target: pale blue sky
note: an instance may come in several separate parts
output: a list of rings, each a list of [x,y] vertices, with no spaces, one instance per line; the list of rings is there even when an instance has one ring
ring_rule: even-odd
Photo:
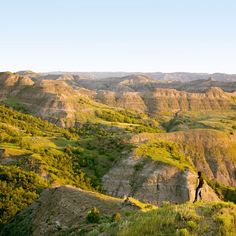
[[[0,0],[0,71],[9,70],[13,71],[29,69],[38,71],[152,71],[173,72],[177,71],[200,72],[217,72],[236,73],[236,0],[230,0]]]

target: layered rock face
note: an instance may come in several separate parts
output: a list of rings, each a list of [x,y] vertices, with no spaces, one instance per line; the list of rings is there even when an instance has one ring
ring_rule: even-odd
[[[43,80],[35,83],[36,84],[26,91],[28,92],[22,91],[17,96],[20,100],[23,103],[29,107],[31,111],[35,112],[36,115],[53,122],[61,126],[65,127],[69,127],[74,126],[80,114],[86,114],[90,112],[92,101],[89,100],[88,96],[79,93],[78,91],[74,89],[63,80]]]
[[[19,102],[26,106],[30,111],[43,118],[48,119],[62,126],[74,126],[79,113],[90,109],[88,104],[95,101],[104,104],[114,107],[118,107],[127,109],[142,113],[147,113],[151,115],[155,115],[161,112],[194,111],[205,111],[228,110],[232,109],[235,104],[234,96],[236,98],[236,93],[227,93],[219,88],[212,88],[205,92],[201,93],[192,93],[165,88],[155,88],[156,84],[153,80],[146,76],[141,75],[137,76],[128,76],[120,78],[112,78],[100,80],[84,79],[77,76],[67,75],[51,75],[39,76],[33,80],[26,75],[22,75],[10,73],[0,73],[0,100],[13,97]],[[88,102],[81,101],[86,99]]]
[[[179,143],[183,146],[183,150],[187,156],[191,157],[193,164],[198,170],[202,170],[206,175],[209,179],[216,180],[221,183],[227,186],[232,186],[236,187],[236,181],[235,177],[236,165],[235,153],[236,149],[235,142],[236,144],[236,135],[228,134],[221,132],[206,130],[199,131],[197,130],[191,130],[191,132],[177,132],[166,136],[170,136],[166,138],[174,142]]]
[[[139,112],[147,112],[152,115],[158,114],[160,112],[167,112],[188,111],[208,111],[227,110],[231,109],[234,103],[231,97],[235,94],[226,93],[219,88],[211,88],[210,90],[204,93],[191,93],[180,91],[173,89],[156,89],[152,92],[130,92],[118,93],[107,91],[98,91],[95,97],[98,101],[106,104],[111,106],[115,106],[133,110]]]
[[[62,122],[62,119],[73,120],[75,115],[76,109],[75,110],[77,93],[68,85],[63,81],[42,80],[37,82],[31,87],[26,91],[22,91],[18,93],[17,98],[38,116],[42,117],[42,118],[50,120],[62,126],[67,125]]]
[[[202,171],[208,180],[215,181],[226,186],[235,187],[236,185],[235,173],[236,169],[236,161],[235,156],[236,148],[235,146],[236,138],[235,134],[227,134],[223,132],[211,130],[191,130],[187,131],[181,131],[169,133],[157,134],[150,134],[146,133],[135,135],[131,138],[130,142],[137,146],[152,140],[157,140],[161,141],[172,142],[176,144],[180,153],[184,155],[186,160],[192,168],[179,169],[178,167],[164,162],[143,157],[137,158],[134,153],[128,158],[123,160],[119,163],[116,163],[112,169],[103,177],[103,184],[108,193],[115,196],[120,196],[129,195],[147,202],[158,204],[163,201],[169,201],[175,203],[180,203],[193,200],[197,181],[196,171]],[[204,201],[216,201],[218,198],[214,191],[205,183],[202,193]],[[160,160],[163,158],[160,155]]]
[[[73,78],[69,76],[57,76],[57,79],[53,80],[39,79],[34,82],[28,77],[24,76],[20,76],[16,74],[7,74],[5,73],[0,80],[1,85],[0,90],[0,99],[4,100],[10,97],[14,97],[17,102],[23,105],[35,115],[51,121],[61,126],[65,127],[69,127],[74,125],[77,119],[78,113],[84,112],[86,113],[89,108],[87,104],[88,96],[81,94],[75,89],[66,82]]]
[[[98,91],[94,97],[95,99],[96,100],[109,106],[125,108],[126,109],[128,109],[142,113],[148,112],[148,110],[147,106],[142,98],[138,92],[128,92],[118,93],[111,91]]]
[[[205,93],[191,93],[183,92],[172,89],[156,89],[156,91],[152,93],[146,94],[143,95],[143,98],[149,109],[149,112],[152,114],[165,111],[193,111],[216,110],[226,110],[230,109],[232,104],[231,97],[225,94],[221,89],[217,88],[213,88]]]
[[[231,91],[235,87],[231,84],[235,82],[226,83],[214,81],[215,83],[208,80],[192,82],[190,83],[175,82],[169,83],[162,83],[155,81],[144,75],[133,75],[120,78],[110,78],[91,81],[93,80],[85,80],[79,81],[79,85],[95,92],[90,96],[97,101],[112,106],[120,107],[139,112],[147,112],[153,115],[162,112],[170,111],[175,112],[180,110],[185,111],[190,111],[223,110],[231,109],[234,103],[232,99],[235,95],[234,93],[230,93],[224,92],[221,88],[213,87],[214,85],[218,85]],[[186,87],[186,91],[179,91],[181,90],[185,90]]]
[[[235,157],[236,147],[235,145],[236,141],[236,134],[227,134],[223,132],[212,130],[190,130],[188,131],[181,131],[168,133],[158,134],[144,134],[136,135],[132,138],[131,142],[136,144],[148,141],[149,140],[164,140],[173,142],[177,144],[179,149],[186,157],[191,165],[195,167],[196,170],[200,170],[205,174],[207,178],[211,180],[215,180],[227,186],[236,186],[235,172],[236,170],[236,161]]]
[[[16,74],[8,73],[0,73],[0,99],[2,99],[10,96],[14,96],[18,94],[18,92],[25,88],[29,86],[31,86],[35,83],[27,76],[21,76]]]
[[[236,82],[224,82],[208,80],[202,80],[184,83],[182,82],[162,82],[154,80],[147,76],[143,75],[129,75],[129,76],[118,78],[111,78],[95,80],[88,79],[78,81],[78,85],[95,92],[91,97],[98,101],[106,104],[110,106],[115,106],[133,110],[139,112],[148,112],[153,115],[159,112],[163,112],[170,111],[175,112],[179,110],[188,111],[198,111],[231,109],[233,103],[232,98],[236,94],[224,92],[221,88],[225,89],[227,91],[233,92],[236,87]]]
[[[189,201],[193,201],[195,194],[195,192],[197,177],[194,173],[189,170],[182,171],[173,166],[161,164],[154,161],[149,161],[145,163],[141,169],[137,170],[137,165],[144,160],[137,160],[132,156],[125,160],[124,160],[113,167],[103,178],[103,185],[108,194],[121,197],[126,196],[131,196],[148,203],[159,204],[164,201],[168,201],[174,203],[183,203]],[[213,190],[205,183],[202,192],[204,202],[205,201],[218,201],[219,199]]]

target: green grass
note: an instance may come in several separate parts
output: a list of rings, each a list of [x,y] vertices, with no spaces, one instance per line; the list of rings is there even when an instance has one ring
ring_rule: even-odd
[[[76,146],[78,142],[78,140],[69,140],[63,137],[55,137],[57,138],[52,138],[49,140],[47,141],[54,143],[52,144],[56,145],[57,148],[64,148],[69,145],[74,146]]]
[[[0,148],[8,148],[21,149],[19,145],[15,143],[8,143],[4,142],[0,144]]]
[[[0,147],[4,149],[4,152],[9,154],[9,158],[0,162],[12,168],[16,167],[25,172],[32,172],[44,179],[48,185],[63,185],[68,184],[85,189],[90,189],[102,191],[101,178],[111,167],[118,160],[123,157],[122,151],[129,152],[130,146],[126,141],[128,137],[127,133],[123,129],[108,125],[86,123],[80,129],[74,128],[69,130],[58,127],[48,122],[32,116],[15,111],[4,106],[0,106]],[[5,221],[10,219],[13,215],[7,211]],[[17,207],[17,202],[14,202],[16,209],[23,209]],[[0,182],[5,181],[0,177]],[[19,194],[22,195],[21,191]]]
[[[165,205],[156,210],[145,213],[138,213],[130,217],[128,220],[120,222],[117,226],[109,230],[107,235],[128,236],[132,235],[133,236],[147,235],[152,236],[156,235],[165,236],[174,235],[172,236],[185,235],[194,236],[203,235],[226,236],[234,236],[236,233],[236,205],[229,203],[203,203],[193,204],[187,203],[189,204],[175,205]]]
[[[234,132],[236,129],[236,115],[234,111],[224,111],[220,112],[214,111],[212,111],[207,113],[199,112],[181,112],[177,117],[173,117],[167,122],[163,123],[163,125],[166,129],[169,132],[182,130],[195,129],[203,128],[212,129],[228,132]]]
[[[184,154],[179,151],[178,146],[176,143],[160,140],[151,140],[138,146],[134,151],[134,155],[138,158],[150,159],[156,161],[164,163],[170,165],[178,167],[178,168],[183,170],[187,167],[194,170],[194,168],[186,159]]]
[[[71,132],[45,121],[27,114],[24,114],[0,105],[0,148],[2,148],[4,152],[4,156],[0,156],[0,163],[4,163],[0,172],[0,183],[1,187],[0,194],[2,196],[2,189],[8,189],[4,194],[4,198],[0,198],[0,204],[4,210],[0,211],[0,224],[6,222],[18,212],[31,203],[39,196],[34,193],[38,188],[35,182],[35,190],[28,192],[26,203],[21,203],[25,197],[25,192],[22,188],[22,182],[18,181],[17,176],[11,183],[5,176],[19,175],[25,178],[29,175],[33,174],[39,179],[45,182],[45,186],[53,184],[69,184],[86,189],[92,189],[91,182],[88,176],[83,171],[81,168],[77,167],[75,172],[73,164],[72,157],[67,154],[63,149],[69,144],[74,146],[79,138],[76,132]],[[12,201],[12,199],[21,199],[17,200]],[[11,207],[6,206],[11,205]]]
[[[11,107],[16,110],[27,114],[32,114],[27,107],[20,103],[19,103],[17,98],[13,97],[9,97],[1,101],[1,103],[9,107]]]
[[[74,149],[71,145],[71,151],[74,155],[73,160],[73,164],[76,171],[77,168],[82,168],[91,178],[94,182],[95,186],[98,187],[101,183],[101,177],[106,174],[115,162],[118,161],[130,152],[131,146],[128,142],[129,135],[122,130],[116,127],[112,127],[102,124],[95,124],[87,123],[78,130],[79,134],[81,138],[77,143],[77,148],[75,145]]]

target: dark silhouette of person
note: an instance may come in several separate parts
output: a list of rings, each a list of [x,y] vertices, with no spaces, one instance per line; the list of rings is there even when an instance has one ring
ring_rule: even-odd
[[[193,203],[197,202],[198,200],[199,197],[202,201],[202,199],[201,190],[204,184],[204,182],[201,171],[198,171],[198,185],[196,189],[194,202]]]

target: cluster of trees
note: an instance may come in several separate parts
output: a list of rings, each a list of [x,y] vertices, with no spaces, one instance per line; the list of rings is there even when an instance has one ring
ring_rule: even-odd
[[[71,156],[64,152],[58,151],[54,149],[43,149],[39,151],[35,150],[33,155],[27,155],[23,158],[19,158],[19,161],[15,163],[17,165],[5,166],[0,166],[0,225],[5,223],[17,213],[32,203],[38,196],[40,190],[50,185],[53,181],[58,181],[64,184],[69,184],[86,189],[92,190],[93,188],[91,180],[85,172],[81,168],[77,168],[75,172]],[[39,174],[42,168],[44,170],[49,174],[47,180],[40,177]],[[38,154],[36,159],[33,158],[36,153]]]
[[[74,171],[76,172],[82,169],[91,179],[92,186],[97,190],[102,191],[101,184],[101,178],[110,168],[115,161],[121,158],[124,154],[124,152],[129,152],[132,146],[128,142],[128,134],[124,130],[109,126],[100,124],[85,123],[77,129],[74,128],[82,138],[78,143],[78,146],[75,147],[71,146],[67,146],[64,151],[72,157]]]
[[[148,125],[140,125],[138,126],[134,126],[126,127],[126,130],[130,132],[138,134],[138,133],[142,133],[146,132],[151,133],[161,133],[164,131],[162,130],[157,126],[155,127]]]
[[[38,196],[40,189],[44,188],[53,182],[58,181],[64,184],[69,184],[86,189],[93,189],[90,178],[88,176],[81,168],[77,168],[75,172],[74,169],[72,159],[74,154],[71,155],[58,148],[43,147],[39,145],[36,145],[26,137],[32,137],[32,136],[52,138],[56,137],[65,137],[69,141],[68,139],[76,140],[80,138],[75,131],[61,128],[55,125],[36,117],[18,112],[4,106],[0,104],[0,143],[14,143],[20,148],[29,150],[15,159],[15,162],[8,166],[0,166],[0,224],[4,224],[18,212],[33,202]],[[48,174],[46,179],[41,178],[40,174],[43,169]]]
[[[146,132],[150,131],[155,132],[160,132],[159,124],[158,123],[155,119],[151,118],[144,114],[136,114],[130,111],[126,110],[113,111],[109,110],[102,110],[96,112],[97,117],[98,117],[104,120],[112,122],[128,123],[131,124],[139,124],[140,129],[133,129],[138,133],[143,131]],[[134,130],[130,130],[128,131],[132,131]]]
[[[55,136],[55,134],[59,134],[63,136],[68,139],[76,139],[80,137],[74,133],[70,132],[70,131],[59,127],[49,122],[36,117],[18,112],[3,105],[0,105],[0,123],[7,124],[8,128],[7,128],[5,124],[4,128],[7,133],[11,132],[12,134],[13,130],[9,127],[11,126],[18,130],[18,132],[15,131],[13,136],[18,137],[16,136],[21,136],[25,134],[35,136]],[[1,125],[0,129],[4,126],[2,125]]]
[[[96,116],[104,120],[106,120],[112,122],[130,123],[137,123],[140,118],[141,118],[139,114],[137,115],[130,112],[126,110],[120,110],[116,112],[115,111],[107,110],[96,111]]]
[[[0,225],[6,223],[10,219],[18,212],[23,209],[34,201],[38,196],[41,190],[47,186],[46,182],[36,174],[32,172],[27,172],[17,167],[11,166],[0,166],[0,221]]]

